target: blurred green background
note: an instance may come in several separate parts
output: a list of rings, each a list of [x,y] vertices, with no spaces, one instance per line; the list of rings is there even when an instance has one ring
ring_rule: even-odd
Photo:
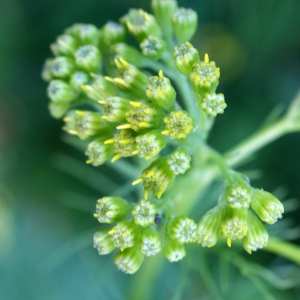
[[[111,255],[100,257],[92,247],[92,236],[99,226],[93,216],[96,199],[130,181],[126,176],[115,179],[111,167],[95,168],[84,166],[85,155],[65,143],[61,130],[62,122],[50,118],[47,107],[46,85],[39,76],[44,60],[51,55],[49,46],[64,29],[76,22],[92,23],[100,27],[108,20],[116,20],[127,12],[130,7],[139,7],[150,11],[149,1],[93,0],[44,0],[1,0],[0,5],[0,276],[0,299],[131,299],[143,289],[149,299],[217,299],[216,290],[222,290],[222,299],[289,299],[300,299],[300,269],[288,261],[260,251],[250,256],[240,252],[243,261],[261,263],[278,276],[279,282],[268,280],[255,284],[256,277],[250,278],[239,272],[236,266],[226,263],[226,257],[232,255],[223,250],[224,257],[215,256],[213,251],[200,250],[200,246],[188,248],[187,258],[177,264],[163,263],[155,279],[146,282],[148,267],[156,258],[148,259],[146,268],[133,276],[125,275],[116,269]],[[275,106],[286,107],[299,90],[300,68],[300,0],[255,0],[251,1],[217,0],[185,1],[181,0],[178,5],[192,8],[197,11],[199,19],[199,31],[192,41],[202,56],[206,51],[221,69],[221,83],[217,91],[224,93],[228,107],[225,114],[218,117],[209,141],[211,145],[222,152],[227,150],[256,130]],[[261,175],[252,181],[255,186],[278,192],[286,199],[297,198],[299,204],[300,188],[300,134],[292,134],[273,143],[257,153],[256,159],[249,163],[243,170],[259,170]],[[287,213],[284,218],[272,232],[299,244],[300,211],[295,200],[291,206],[294,211]],[[224,289],[220,275],[223,271],[229,283]],[[208,269],[204,269],[203,255],[199,258],[199,251],[204,251]],[[266,294],[260,293],[263,288],[267,290]]]

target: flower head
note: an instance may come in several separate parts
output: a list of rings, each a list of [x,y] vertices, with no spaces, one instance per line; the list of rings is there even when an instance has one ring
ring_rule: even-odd
[[[146,256],[154,256],[161,251],[161,239],[159,233],[154,229],[148,228],[144,230],[143,230],[141,234],[141,252]]]
[[[191,219],[187,217],[174,217],[168,224],[168,232],[171,238],[175,241],[182,244],[183,243],[187,243],[194,242],[196,238],[196,232],[197,226],[195,222]]]
[[[98,48],[92,45],[84,45],[77,49],[74,55],[75,55],[75,61],[77,66],[88,72],[95,72],[99,71],[101,64],[101,56],[100,52]]]
[[[105,228],[95,233],[93,238],[94,242],[94,249],[95,247],[98,251],[99,255],[105,255],[111,253],[115,248],[114,243],[111,241],[110,236],[107,232],[111,229],[109,228]]]
[[[218,114],[222,114],[227,106],[227,105],[224,100],[224,95],[220,93],[219,94],[211,93],[206,93],[204,97],[201,101],[199,105],[204,111],[206,113],[215,117]]]
[[[166,236],[165,240],[164,253],[165,257],[171,262],[176,262],[184,258],[186,254],[184,244],[177,242],[167,235]]]
[[[165,50],[165,42],[161,39],[155,36],[150,35],[150,36],[145,39],[145,41],[144,39],[140,45],[140,47],[144,56],[154,59],[156,59],[160,58]]]
[[[85,162],[94,166],[98,166],[104,164],[114,152],[114,149],[113,145],[104,143],[108,138],[107,136],[103,136],[89,143],[87,149],[85,153],[88,157],[88,160]]]
[[[154,224],[155,217],[157,210],[157,209],[154,204],[153,204],[148,201],[142,199],[139,204],[135,205],[131,213],[132,214],[134,218],[134,222],[138,225],[142,226],[143,227],[147,227]]]
[[[190,164],[191,158],[189,154],[184,150],[179,148],[172,152],[167,159],[167,162],[170,167],[172,171],[175,175],[182,174],[183,174],[190,168]]]

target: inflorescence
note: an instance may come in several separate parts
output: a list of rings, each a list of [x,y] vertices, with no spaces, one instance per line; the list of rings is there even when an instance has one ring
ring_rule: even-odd
[[[283,204],[270,193],[252,187],[247,178],[223,165],[221,173],[224,180],[224,189],[216,206],[204,214],[198,223],[188,217],[165,213],[166,204],[170,199],[165,200],[164,195],[171,183],[187,172],[193,162],[193,145],[198,137],[199,148],[206,142],[200,139],[202,129],[194,113],[186,105],[174,83],[177,77],[186,82],[189,86],[195,110],[210,120],[223,112],[226,106],[223,94],[215,92],[219,82],[220,70],[206,53],[201,61],[198,51],[189,41],[195,32],[197,25],[197,13],[190,9],[178,8],[175,0],[152,0],[153,15],[139,9],[132,9],[120,19],[120,23],[109,22],[100,29],[91,24],[76,24],[66,29],[50,47],[54,57],[47,59],[42,70],[42,78],[49,83],[47,91],[51,116],[64,119],[65,124],[63,129],[69,133],[89,142],[86,151],[87,163],[98,167],[109,159],[113,162],[122,158],[136,156],[149,161],[148,166],[141,172],[141,176],[134,181],[133,185],[142,183],[144,187],[144,197],[135,204],[117,196],[107,196],[98,200],[94,215],[101,224],[108,224],[94,234],[94,246],[102,256],[118,249],[114,259],[118,268],[126,273],[134,274],[140,267],[145,256],[156,256],[161,250],[170,262],[181,260],[186,254],[185,243],[199,243],[204,247],[213,247],[223,235],[230,247],[233,240],[241,240],[246,251],[250,253],[267,245],[268,234],[262,222],[272,224],[282,217]],[[127,44],[126,39],[128,33],[134,37],[140,46],[139,50]],[[149,69],[158,64],[161,68],[149,77]],[[80,110],[82,104],[91,109]]]

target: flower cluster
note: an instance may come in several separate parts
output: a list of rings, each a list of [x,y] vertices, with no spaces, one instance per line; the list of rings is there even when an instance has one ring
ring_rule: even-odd
[[[50,99],[49,108],[53,118],[63,118],[65,124],[63,129],[67,132],[89,142],[85,153],[89,164],[100,166],[110,159],[114,162],[122,158],[137,156],[150,162],[133,185],[142,183],[144,188],[144,198],[135,204],[117,196],[108,196],[98,200],[95,216],[101,224],[109,224],[94,234],[94,246],[100,254],[108,254],[119,248],[114,260],[118,268],[126,273],[134,273],[140,268],[145,256],[154,256],[162,250],[166,258],[172,263],[186,256],[185,244],[199,242],[204,247],[213,247],[221,235],[226,236],[228,247],[234,239],[242,239],[245,250],[250,252],[267,245],[268,235],[261,221],[272,224],[282,217],[283,209],[281,202],[269,193],[253,188],[243,176],[229,169],[221,173],[224,177],[224,192],[218,204],[204,215],[198,223],[187,217],[165,212],[170,198],[163,196],[179,174],[185,174],[193,164],[194,145],[203,146],[205,141],[201,140],[203,128],[195,116],[201,115],[205,120],[223,113],[226,106],[223,94],[215,94],[219,83],[220,71],[206,53],[201,61],[198,50],[189,42],[197,28],[197,13],[190,9],[178,8],[175,0],[151,0],[153,15],[142,10],[132,9],[120,19],[120,23],[109,22],[99,29],[89,24],[76,24],[64,31],[51,46],[54,57],[46,60],[42,72],[43,79],[49,82],[47,93]],[[183,84],[190,89],[190,106],[178,91],[178,85]],[[140,46],[139,50],[126,43],[127,33],[132,35]],[[155,68],[154,74],[148,71]]]

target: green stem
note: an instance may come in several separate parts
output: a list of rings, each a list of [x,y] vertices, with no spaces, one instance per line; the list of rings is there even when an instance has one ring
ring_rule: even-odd
[[[263,248],[264,251],[270,252],[288,259],[300,265],[300,247],[285,241],[280,240],[276,238],[271,237],[269,239],[267,247]]]
[[[225,153],[225,158],[227,162],[231,167],[235,166],[250,156],[255,152],[285,134],[288,130],[286,122],[284,119],[278,121],[261,129],[242,142],[232,149]]]

